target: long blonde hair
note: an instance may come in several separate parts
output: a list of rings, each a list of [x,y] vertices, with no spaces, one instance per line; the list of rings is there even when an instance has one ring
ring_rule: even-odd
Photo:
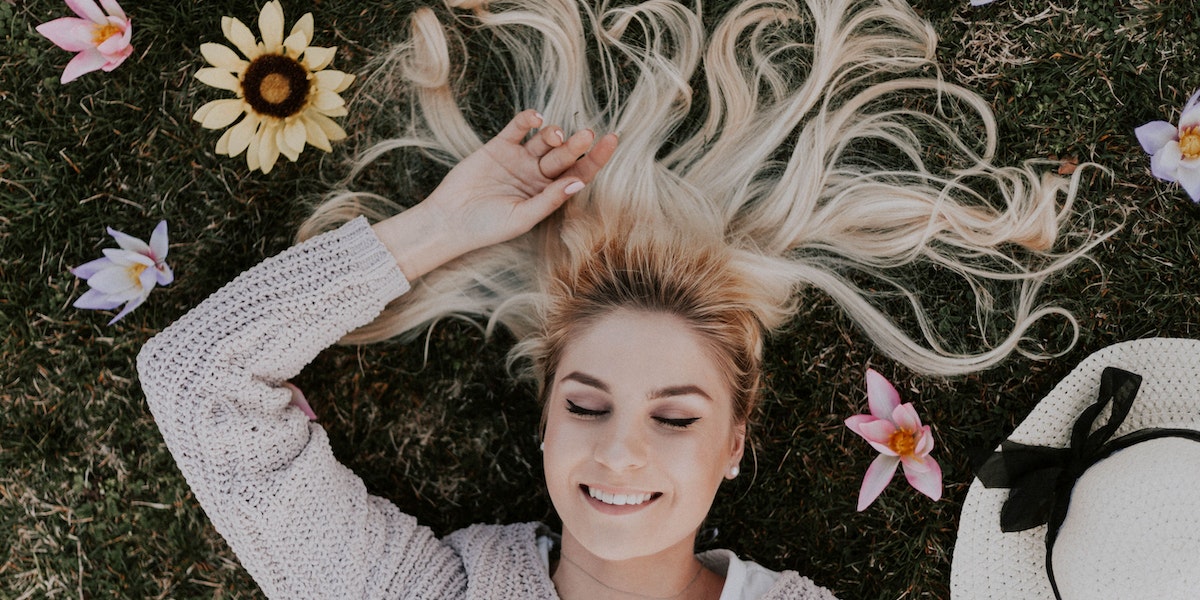
[[[1041,357],[1046,351],[1021,343],[1032,324],[1049,315],[1063,317],[1074,345],[1079,325],[1065,309],[1036,300],[1045,278],[1074,262],[1109,234],[1096,234],[1086,212],[1075,207],[1083,168],[1066,178],[1042,173],[1047,165],[995,166],[996,124],[988,104],[975,93],[942,79],[933,61],[936,38],[931,28],[901,0],[742,0],[707,31],[699,0],[692,6],[672,0],[649,0],[626,6],[603,0],[594,7],[575,0],[448,1],[451,23],[445,26],[429,7],[412,14],[409,38],[372,64],[362,100],[402,97],[411,109],[399,115],[404,133],[359,152],[345,188],[328,196],[301,228],[302,240],[361,214],[379,220],[404,209],[402,204],[376,194],[347,191],[358,173],[389,152],[408,148],[450,168],[483,144],[459,105],[462,74],[450,57],[468,60],[461,34],[487,36],[512,85],[495,99],[510,113],[533,107],[569,132],[584,128],[620,133],[620,146],[605,170],[560,213],[519,239],[474,252],[426,276],[377,320],[347,337],[346,342],[367,342],[414,334],[447,315],[483,318],[489,327],[506,326],[521,341],[541,332],[546,308],[553,300],[552,272],[586,260],[587,244],[564,243],[577,230],[603,222],[618,231],[671,227],[692,239],[728,244],[737,257],[732,263],[762,297],[753,303],[762,327],[776,329],[794,314],[801,289],[813,285],[832,297],[883,352],[918,372],[951,375],[990,367],[1014,352]],[[981,338],[995,330],[995,288],[1007,286],[1004,328],[996,340],[965,350],[953,349],[937,332],[910,272],[925,265],[957,276],[972,296]],[[910,314],[893,316],[872,299],[884,290],[903,300]],[[513,357],[526,356],[532,345],[517,343]]]

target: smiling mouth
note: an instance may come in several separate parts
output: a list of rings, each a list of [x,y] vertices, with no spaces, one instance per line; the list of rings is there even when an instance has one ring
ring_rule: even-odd
[[[663,494],[659,492],[649,493],[619,494],[608,493],[590,487],[586,485],[580,485],[584,492],[592,498],[602,503],[613,506],[636,506],[645,504],[654,500]]]

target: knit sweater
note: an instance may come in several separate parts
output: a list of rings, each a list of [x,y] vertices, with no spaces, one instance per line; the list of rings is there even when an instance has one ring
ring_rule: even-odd
[[[347,332],[374,319],[386,304],[410,288],[392,256],[361,217],[332,232],[317,236],[249,269],[149,341],[138,356],[138,371],[148,403],[168,447],[202,507],[266,595],[272,598],[372,599],[376,598],[483,599],[558,599],[536,543],[537,524],[474,525],[441,539],[388,501],[368,493],[361,479],[335,459],[325,431],[291,404],[291,391],[282,385]],[[766,598],[829,599],[833,595],[791,571],[783,573]]]

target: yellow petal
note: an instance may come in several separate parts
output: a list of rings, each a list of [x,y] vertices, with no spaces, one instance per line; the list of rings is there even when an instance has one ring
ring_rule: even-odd
[[[322,129],[323,133],[327,136],[330,141],[339,141],[343,139],[347,136],[346,132],[335,122],[331,119],[318,113],[309,113],[308,117]]]
[[[312,112],[330,117],[343,117],[348,115],[348,110],[344,105],[339,107],[327,110],[313,110]]]
[[[200,108],[195,118],[200,121],[203,127],[211,129],[217,129],[225,127],[234,122],[240,115],[244,113],[247,106],[243,100],[236,99],[213,100]]]
[[[261,53],[253,34],[249,28],[238,19],[229,17],[222,17],[222,27],[224,34],[246,58],[252,60],[258,57]]]
[[[323,112],[326,112],[343,107],[345,103],[343,99],[337,94],[333,92],[322,90],[318,90],[312,105]]]
[[[249,64],[245,61],[240,59],[234,51],[223,44],[211,43],[203,43],[200,48],[202,54],[208,63],[215,67],[232,72],[239,73]]]
[[[330,141],[320,125],[308,115],[301,116],[305,129],[307,143],[326,152],[331,152],[332,148]]]
[[[247,165],[251,171],[258,170],[260,166],[259,161],[259,148],[261,140],[261,136],[257,135],[251,138],[251,141],[247,149]]]
[[[314,21],[312,13],[305,13],[294,25],[289,35],[294,35],[298,33],[302,33],[304,37],[304,46],[308,46],[312,42],[314,31]]]
[[[356,75],[346,73],[341,83],[338,87],[333,90],[336,93],[340,93],[348,89],[351,84],[356,80]]]
[[[229,150],[229,145],[231,134],[233,127],[225,131],[219,139],[216,145],[215,152],[220,155],[230,155]]]
[[[332,70],[323,70],[315,73],[314,74],[318,90],[337,92],[339,87],[343,86],[343,81],[348,75],[340,71]]]
[[[260,12],[258,24],[261,34],[265,52],[269,54],[277,54],[282,52],[282,47],[284,23],[284,15],[280,4],[276,0],[266,3]]]
[[[337,47],[323,47],[309,46],[305,51],[303,61],[310,71],[320,71],[329,65],[332,61]]]
[[[290,35],[283,41],[283,45],[286,50],[287,57],[298,58],[304,51],[307,46],[302,32],[298,32]]]
[[[237,77],[226,70],[219,68],[214,68],[210,67],[199,69],[195,75],[196,79],[210,86],[217,88],[235,92],[240,92],[241,88],[241,83]]]
[[[258,149],[260,168],[264,174],[269,173],[275,164],[280,154],[280,152],[275,140],[276,138],[274,131],[269,130],[259,137],[260,142]]]
[[[277,139],[277,144],[282,152],[293,162],[297,160],[304,147],[306,139],[306,134],[303,122],[299,119],[295,119],[280,130]]]
[[[251,139],[255,137],[260,121],[259,117],[252,113],[248,113],[245,118],[233,127],[227,130],[228,139],[228,155],[232,157],[236,156],[246,149],[250,145]]]

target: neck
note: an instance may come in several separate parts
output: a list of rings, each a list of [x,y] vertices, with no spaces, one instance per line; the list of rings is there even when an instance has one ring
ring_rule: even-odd
[[[688,539],[654,555],[622,560],[608,560],[594,556],[564,529],[559,561],[551,577],[562,600],[586,599],[607,600],[647,600],[651,599],[672,600],[715,598],[720,595],[723,578],[703,567],[692,552],[694,540]]]

